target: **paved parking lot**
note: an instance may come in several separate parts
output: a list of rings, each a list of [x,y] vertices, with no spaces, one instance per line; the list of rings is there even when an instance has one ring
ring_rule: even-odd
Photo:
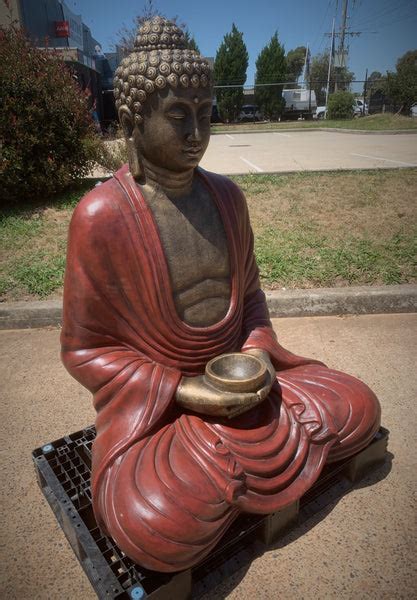
[[[201,163],[202,167],[215,172],[227,174],[314,170],[409,167],[417,167],[417,134],[367,134],[341,133],[330,131],[313,131],[264,132],[242,134],[237,133],[213,135],[205,155]]]

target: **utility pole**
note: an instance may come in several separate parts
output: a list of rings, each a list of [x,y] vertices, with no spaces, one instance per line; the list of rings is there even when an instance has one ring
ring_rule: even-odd
[[[309,67],[309,45],[307,44],[305,56],[305,60],[304,64],[303,75],[304,86],[306,89],[306,84],[308,75]]]
[[[303,77],[304,83],[304,89],[307,89],[307,85],[308,83],[309,93],[309,107],[308,110],[310,115],[311,113],[311,85],[309,80],[310,66],[310,55],[309,44],[307,44],[305,58]]]
[[[344,0],[343,6],[342,17],[342,24],[341,31],[339,48],[340,62],[340,66],[342,69],[345,65],[344,54],[345,41],[346,31],[347,18],[348,0]]]
[[[335,75],[335,91],[339,90],[338,89],[338,70],[342,71],[344,64],[344,48],[346,32],[347,14],[347,10],[348,0],[343,0],[342,18],[342,22],[340,32],[339,34],[340,38],[338,50],[337,55],[338,53],[337,69]]]
[[[343,0],[342,15],[342,20],[340,30],[336,33],[327,33],[324,35],[331,36],[335,36],[340,38],[337,55],[338,59],[337,62],[335,59],[335,69],[342,71],[343,67],[347,66],[346,65],[345,54],[345,44],[346,36],[359,36],[363,32],[357,31],[348,31],[348,27],[347,23],[348,17],[348,0]],[[336,73],[335,82],[335,92],[338,88],[338,77]],[[336,8],[337,11],[337,5]]]
[[[366,99],[367,91],[368,73],[368,68],[366,68],[366,72],[365,77],[363,92],[363,103],[362,116],[365,116],[365,111]]]
[[[331,45],[329,56],[328,76],[327,79],[326,96],[325,105],[326,109],[325,110],[325,118],[327,118],[327,111],[329,92],[330,82],[330,78],[334,49],[334,45],[335,23],[335,18],[333,18],[332,30]]]

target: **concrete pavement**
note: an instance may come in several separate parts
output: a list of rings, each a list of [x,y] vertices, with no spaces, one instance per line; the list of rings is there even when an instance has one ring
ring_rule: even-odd
[[[389,449],[393,457],[379,470],[370,475],[351,492],[284,537],[281,541],[206,596],[205,600],[248,598],[263,599],[290,598],[295,600],[362,599],[411,599],[417,596],[416,508],[417,450],[415,426],[417,379],[415,360],[417,349],[417,314],[399,314],[350,317],[311,317],[273,320],[280,342],[294,352],[323,359],[330,366],[342,369],[362,378],[375,390],[382,404],[384,426],[390,430]],[[55,600],[94,599],[95,595],[36,483],[30,455],[32,448],[82,428],[95,420],[89,393],[71,379],[59,362],[58,329],[0,331],[0,376],[2,383],[0,418],[2,423],[1,454],[2,488],[0,498],[2,515],[0,588],[7,599]]]
[[[319,130],[308,129],[304,130],[265,131],[238,133],[213,134],[206,152],[200,164],[204,169],[226,175],[250,173],[276,172],[313,171],[417,167],[417,131],[397,132],[380,132]],[[90,178],[109,177],[112,174],[101,168],[96,168],[89,174]],[[120,143],[120,140],[107,142],[110,146]]]
[[[247,173],[337,170],[342,169],[365,169],[403,167],[417,167],[417,135],[401,134],[396,135],[382,134],[378,135],[363,132],[362,135],[327,131],[306,131],[279,132],[235,133],[213,135],[206,153],[201,162],[201,166],[210,171],[225,174],[234,174]]]

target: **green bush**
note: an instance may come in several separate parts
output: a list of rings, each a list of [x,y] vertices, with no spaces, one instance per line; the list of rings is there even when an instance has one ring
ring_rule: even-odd
[[[348,119],[352,118],[353,114],[354,96],[352,93],[345,91],[339,91],[329,96],[328,105],[328,119]]]
[[[0,28],[0,144],[1,148],[0,173],[3,202],[21,202],[41,195],[46,196],[61,190],[88,173],[97,157],[98,147],[91,118],[87,109],[86,99],[66,65],[52,51],[36,49],[21,32],[11,28]]]

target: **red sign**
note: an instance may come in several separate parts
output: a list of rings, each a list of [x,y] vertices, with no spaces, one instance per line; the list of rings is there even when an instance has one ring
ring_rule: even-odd
[[[69,21],[55,21],[55,37],[61,37],[66,38],[70,37],[70,30]]]

